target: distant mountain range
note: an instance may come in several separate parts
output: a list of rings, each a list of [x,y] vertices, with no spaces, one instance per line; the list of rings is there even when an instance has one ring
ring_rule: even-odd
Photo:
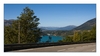
[[[41,29],[48,30],[90,30],[95,24],[96,26],[96,18],[94,18],[92,19],[87,21],[79,26],[70,25],[65,27],[40,27]]]
[[[14,20],[12,19],[10,20],[4,20],[4,26],[7,26],[12,24]]]
[[[38,27],[44,30],[56,30],[61,27]]]
[[[71,30],[77,27],[78,26],[73,25],[69,25],[69,26],[59,28],[56,30]]]
[[[41,29],[46,30],[71,30],[75,28],[76,27],[78,26],[70,25],[69,26],[61,27],[40,27]]]
[[[94,19],[89,20],[81,25],[79,26],[71,25],[63,27],[38,27],[41,28],[43,30],[90,30],[95,24],[96,26],[96,18],[92,18]],[[4,20],[4,26],[6,26],[11,25],[14,20]]]
[[[64,27],[38,27],[41,28],[43,30],[71,30],[77,26],[71,25],[68,26]],[[4,26],[6,26],[11,25],[14,20],[10,19],[12,20],[4,20]]]
[[[64,27],[38,27],[44,30],[71,30],[77,26],[71,25]]]

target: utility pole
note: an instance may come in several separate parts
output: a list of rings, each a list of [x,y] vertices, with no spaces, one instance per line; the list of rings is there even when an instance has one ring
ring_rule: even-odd
[[[20,44],[20,21],[18,21],[18,44]]]

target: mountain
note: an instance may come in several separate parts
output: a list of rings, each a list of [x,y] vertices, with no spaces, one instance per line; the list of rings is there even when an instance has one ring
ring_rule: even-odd
[[[71,25],[68,26],[64,27],[40,27],[41,29],[46,30],[71,30],[77,26]]]
[[[44,30],[56,30],[60,27],[38,27]]]
[[[12,24],[14,20],[12,19],[10,20],[4,20],[4,26],[7,26]]]
[[[71,30],[75,28],[77,26],[71,25],[68,26],[59,28],[56,30]]]
[[[95,24],[96,26],[96,18],[92,18],[94,19],[89,20],[81,25],[76,27],[77,26],[71,25],[64,27],[38,27],[41,28],[43,30],[90,30]],[[11,25],[14,20],[4,20],[4,26],[6,26]]]
[[[90,30],[95,24],[96,26],[96,18],[92,18],[94,19],[89,20],[81,25],[73,29],[74,30]]]
[[[40,30],[45,30],[43,31],[48,30],[70,30],[76,27],[72,25],[64,27],[38,27],[42,29]],[[14,20],[12,19],[10,20],[4,20],[4,26],[6,26],[11,25]]]

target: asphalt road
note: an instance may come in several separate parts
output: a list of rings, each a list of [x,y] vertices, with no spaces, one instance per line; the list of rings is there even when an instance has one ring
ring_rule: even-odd
[[[83,44],[75,44],[69,45],[55,46],[45,47],[35,48],[25,49],[21,50],[11,51],[12,52],[96,52],[96,43],[87,43]]]

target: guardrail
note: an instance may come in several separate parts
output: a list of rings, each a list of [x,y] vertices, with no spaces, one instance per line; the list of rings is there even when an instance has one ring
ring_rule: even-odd
[[[5,44],[4,47],[4,52],[10,51],[23,49],[32,48],[44,47],[51,46],[64,45],[76,44],[89,43],[93,43],[91,42],[63,42],[59,43],[38,43],[26,44]]]

